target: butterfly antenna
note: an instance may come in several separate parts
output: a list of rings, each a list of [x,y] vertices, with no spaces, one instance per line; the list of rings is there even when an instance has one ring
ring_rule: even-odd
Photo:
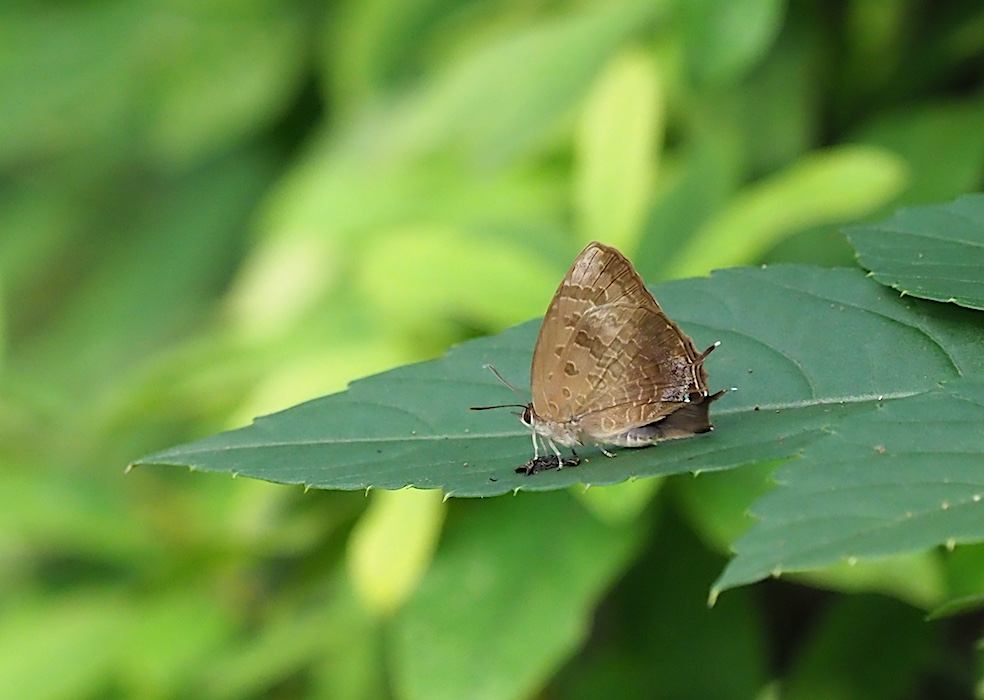
[[[489,369],[502,383],[508,387],[521,398],[523,398],[522,394],[509,382],[490,364],[486,364],[485,368]],[[476,407],[470,407],[470,410],[485,410],[508,407],[516,407],[524,409],[526,408],[526,404],[504,404],[502,405]]]
[[[485,367],[491,371],[501,382],[512,390],[515,394],[521,398],[523,398],[523,394],[513,385],[510,382],[503,378],[501,374],[490,364],[486,364]]]

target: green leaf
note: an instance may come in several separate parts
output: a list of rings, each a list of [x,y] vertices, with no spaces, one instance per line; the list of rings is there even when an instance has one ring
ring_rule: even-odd
[[[142,42],[143,60],[137,62],[143,70],[134,79],[138,99],[145,112],[148,150],[155,161],[180,168],[256,133],[285,111],[296,97],[308,67],[309,49],[306,43],[309,18],[290,0],[270,0],[259,3],[172,6],[169,10],[167,40]],[[154,14],[148,13],[143,31],[153,31],[151,21],[162,21]]]
[[[531,456],[530,434],[508,411],[471,413],[469,407],[518,401],[483,366],[493,363],[504,376],[520,382],[529,369],[538,321],[455,347],[439,360],[404,367],[353,383],[346,392],[324,397],[255,421],[253,425],[144,457],[133,464],[174,464],[320,488],[439,488],[454,496],[492,496],[516,489],[550,490],[577,483],[612,484],[634,477],[724,468],[793,455],[839,421],[876,409],[883,401],[933,390],[940,381],[966,374],[984,374],[984,331],[975,312],[899,296],[854,270],[829,270],[799,266],[724,270],[708,278],[659,285],[655,290],[665,309],[702,348],[719,339],[724,343],[708,360],[711,388],[738,387],[714,406],[716,432],[643,450],[624,450],[612,460],[589,447],[582,466],[525,476],[512,471]]]
[[[403,490],[376,492],[365,513],[356,524],[349,539],[347,559],[350,580],[356,592],[369,610],[381,617],[390,614],[399,607],[412,592],[429,565],[442,528],[446,508],[438,491]]]
[[[443,149],[449,144],[459,145],[470,158],[482,164],[504,164],[544,146],[586,92],[596,74],[627,37],[661,17],[665,3],[651,0],[634,0],[552,17],[528,26],[515,28],[454,62],[395,106],[387,104],[377,119],[361,119],[350,142],[363,148],[371,142],[373,152],[397,159]]]
[[[418,698],[516,698],[533,696],[588,633],[592,609],[600,594],[625,567],[640,542],[644,529],[638,525],[615,527],[606,526],[580,508],[568,493],[536,497],[522,496],[481,504],[459,503],[435,561],[417,591],[394,620],[392,647],[396,696],[410,700]],[[564,536],[550,535],[559,527]]]
[[[633,250],[636,246],[649,202],[663,136],[666,109],[660,67],[651,51],[636,49],[623,52],[609,62],[587,98],[575,137],[577,166],[574,172],[574,206],[578,214],[580,235],[583,243],[603,239],[625,251]]]
[[[873,212],[896,196],[904,185],[907,175],[904,161],[889,151],[866,146],[842,146],[807,154],[782,171],[739,192],[725,210],[694,233],[671,266],[671,276],[678,277],[706,274],[709,270],[737,262],[752,263],[790,234],[821,224],[840,223]]]
[[[270,607],[261,609],[259,622],[208,655],[208,662],[200,667],[201,676],[186,695],[226,700],[263,696],[265,689],[277,688],[300,673],[310,674],[313,689],[308,696],[352,699],[385,697],[384,687],[385,677],[380,672],[378,629],[342,575],[321,570],[319,574],[327,595],[276,597]]]
[[[793,651],[789,669],[783,681],[782,698],[793,700],[869,698],[905,698],[919,682],[921,669],[933,655],[933,642],[939,633],[938,628],[926,624],[919,611],[894,600],[876,597],[851,596],[832,600],[818,620],[813,621],[813,633],[800,648]],[[872,654],[870,650],[885,645],[892,653]],[[865,663],[856,663],[859,658],[865,659]]]
[[[733,0],[724,4],[713,0],[690,0],[678,4],[684,35],[684,44],[689,51],[687,56],[691,71],[699,81],[720,84],[737,78],[764,55],[780,30],[786,2],[782,0]]]
[[[704,592],[722,566],[724,558],[705,549],[691,530],[668,509],[650,530],[647,548],[606,597],[599,611],[600,631],[551,684],[552,697],[568,700],[587,700],[608,697],[674,700],[685,698],[768,698],[759,691],[770,680],[770,645],[766,622],[760,613],[760,591],[737,591],[709,610]]]
[[[909,109],[895,109],[879,114],[848,138],[852,142],[871,144],[893,151],[907,161],[910,175],[908,186],[903,194],[904,204],[926,204],[949,200],[963,193],[978,190],[984,165],[984,130],[980,127],[984,119],[984,99],[976,96],[969,100],[932,102]],[[865,71],[877,64],[868,59],[865,63]]]
[[[902,209],[890,219],[878,223],[850,228],[845,233],[857,250],[860,264],[871,271],[876,280],[908,295],[954,303],[976,309],[984,309],[984,194],[971,194],[944,205]]]
[[[733,546],[737,553],[714,586],[712,597],[726,589],[790,571],[803,571],[839,562],[894,555],[942,545],[984,541],[984,470],[984,380],[980,376],[948,383],[940,389],[903,400],[876,402],[874,409],[829,428],[829,435],[805,449],[803,456],[775,473],[779,487],[760,498],[751,508],[759,522]]]
[[[54,700],[96,696],[104,691],[114,674],[119,656],[126,653],[124,632],[135,611],[122,596],[110,591],[88,591],[81,589],[66,595],[45,598],[14,600],[7,596],[2,612],[4,623],[0,629],[0,686],[6,696],[32,700]]]

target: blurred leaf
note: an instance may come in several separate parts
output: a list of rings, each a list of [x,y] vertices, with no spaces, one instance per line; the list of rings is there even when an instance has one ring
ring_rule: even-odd
[[[383,697],[383,682],[377,627],[346,583],[343,576],[328,575],[325,588],[328,595],[308,599],[295,593],[290,596],[276,596],[279,601],[262,617],[261,624],[218,650],[199,669],[201,676],[199,683],[190,686],[198,696],[226,700],[260,696],[263,692],[307,671],[313,675],[312,686],[324,689],[319,697],[360,700]],[[208,692],[202,696],[202,687]]]
[[[8,320],[17,336],[45,322],[53,305],[63,300],[59,297],[67,286],[64,271],[59,278],[60,284],[52,286],[51,279],[63,266],[58,264],[78,243],[81,231],[79,197],[61,183],[30,179],[6,184],[0,188],[0,252],[0,281],[11,299],[19,300],[9,308],[14,315]]]
[[[123,668],[128,697],[176,697],[187,687],[192,677],[198,672],[201,657],[211,657],[237,632],[231,606],[218,605],[216,592],[195,582],[189,585],[175,586],[160,590],[133,604],[124,646],[126,652],[117,663]]]
[[[707,362],[712,386],[740,387],[715,406],[717,432],[644,450],[623,450],[617,459],[605,459],[589,450],[582,466],[525,476],[512,471],[530,457],[529,432],[508,413],[470,412],[467,407],[517,401],[483,366],[492,362],[506,378],[522,378],[528,370],[538,322],[521,325],[498,336],[465,343],[440,360],[406,367],[353,383],[347,392],[317,399],[275,415],[258,419],[253,425],[144,457],[136,464],[179,464],[318,488],[441,488],[455,496],[496,495],[516,489],[543,490],[561,488],[573,483],[612,484],[632,477],[721,468],[791,455],[842,419],[878,410],[883,399],[897,399],[933,389],[941,381],[969,373],[984,374],[984,331],[973,312],[912,299],[902,299],[856,271],[789,266],[764,269],[732,269],[707,278],[662,285],[655,291],[670,317],[678,319],[701,347],[718,338],[725,344]],[[831,330],[835,330],[842,353],[830,351]]]
[[[822,108],[822,71],[819,66],[823,59],[818,38],[812,30],[816,25],[810,24],[811,31],[795,25],[785,27],[765,60],[757,65],[743,81],[728,86],[727,90],[715,90],[702,97],[698,119],[702,121],[705,139],[719,134],[726,129],[735,128],[741,149],[745,177],[755,177],[778,170],[801,156],[816,145],[821,130]]]
[[[953,303],[976,309],[984,309],[984,193],[961,197],[953,202],[941,205],[902,209],[889,220],[847,229],[845,233],[857,250],[860,264],[871,271],[875,279],[907,295]]]
[[[44,470],[39,464],[21,465],[12,463],[9,458],[0,460],[0,551],[20,552],[20,560],[26,551],[37,557],[49,553],[63,553],[72,552],[76,555],[114,563],[135,565],[142,557],[152,558],[161,554],[149,529],[133,525],[131,505],[122,493],[107,489],[105,482],[82,473],[76,474],[54,473]],[[0,579],[14,572],[15,566],[7,561]]]
[[[689,145],[674,156],[668,154],[662,165],[644,235],[634,258],[637,269],[645,279],[656,280],[666,279],[670,276],[675,257],[702,226],[724,208],[741,183],[742,173],[741,150],[738,137],[735,133],[707,129],[693,145]]]
[[[984,488],[984,475],[979,467],[984,456],[984,381],[979,377],[948,382],[944,388],[903,400],[880,403],[875,409],[828,428],[828,435],[806,448],[801,458],[778,470],[774,477],[780,486],[759,499],[751,508],[759,522],[734,545],[736,555],[714,586],[712,597],[721,591],[767,577],[836,563],[916,551],[935,546],[984,541],[984,521],[980,517]]]
[[[780,28],[786,7],[786,0],[729,0],[722,2],[715,0],[688,0],[677,4],[682,20],[683,42],[688,51],[690,69],[698,83],[722,84],[738,78],[766,53]]]
[[[185,167],[263,130],[290,105],[301,85],[308,62],[307,21],[302,4],[291,0],[251,0],[247,2],[165,3],[158,13],[148,12],[144,17],[144,36],[152,39],[143,43],[138,95],[142,115],[146,120],[147,150],[156,163]]]
[[[0,627],[0,685],[5,695],[22,700],[73,700],[77,698],[98,696],[110,687],[118,658],[126,649],[126,638],[122,633],[133,612],[124,600],[109,592],[80,590],[70,594],[35,600],[6,600],[2,611],[3,623]]]
[[[230,308],[237,326],[253,337],[268,337],[294,329],[324,304],[338,304],[340,294],[349,308],[353,294],[370,290],[366,302],[388,304],[380,315],[396,321],[405,314],[413,318],[457,308],[457,294],[466,294],[466,311],[491,312],[496,323],[513,323],[532,314],[511,312],[490,301],[482,286],[517,275],[514,265],[529,273],[540,270],[535,254],[545,257],[554,249],[567,253],[570,245],[561,227],[564,188],[550,174],[532,170],[489,173],[471,171],[464,177],[460,168],[439,158],[398,168],[343,161],[329,144],[317,144],[285,178],[268,201],[260,225],[263,237],[243,266],[230,295]],[[481,274],[482,284],[477,284],[473,266],[483,259],[483,250],[493,250],[493,261],[504,266],[493,275]],[[401,304],[398,317],[390,303],[402,294],[412,294],[414,304]],[[467,286],[448,296],[447,288],[436,281],[442,277]],[[505,291],[519,299],[527,280]],[[409,275],[420,276],[413,286],[396,283]],[[437,255],[444,267],[438,269],[426,255]],[[393,250],[415,261],[406,266]]]
[[[470,27],[462,27],[460,13],[473,9],[451,0],[360,0],[356,2],[336,3],[325,22],[322,44],[325,55],[324,67],[328,93],[334,96],[344,113],[415,77],[421,71],[421,54],[433,49],[432,36],[440,27],[450,25],[455,28],[454,37],[471,36]]]
[[[578,507],[566,493],[524,496],[479,503],[456,503],[451,527],[419,589],[394,620],[392,652],[396,696],[408,700],[419,698],[523,698],[540,689],[587,635],[594,603],[603,590],[619,575],[638,546],[642,528],[604,526]],[[563,536],[552,536],[561,528]]]
[[[906,25],[912,21],[913,5],[907,2],[884,2],[880,0],[855,0],[846,6],[844,34],[846,45],[841,59],[845,64],[843,75],[845,93],[868,97],[881,91],[890,83],[899,67],[905,45],[905,33],[910,28]]]
[[[57,156],[76,149],[82,151],[100,142],[111,142],[129,110],[127,103],[134,86],[133,53],[140,14],[139,3],[101,2],[18,7],[16,3],[6,3],[0,11],[0,94],[8,96],[0,113],[0,165],[4,170],[22,161]]]
[[[938,605],[929,615],[930,619],[934,619],[981,609],[984,605],[984,543],[956,547],[948,552],[942,558],[946,576],[946,595],[937,598]]]
[[[188,165],[265,127],[292,99],[306,68],[305,26],[293,1],[255,0],[246,3],[108,2],[4,8],[0,17],[0,94],[14,96],[0,115],[0,164],[85,152],[97,147],[100,159],[123,160],[134,141],[159,164]]]
[[[618,484],[573,490],[575,495],[587,509],[604,522],[615,525],[632,521],[640,517],[660,489],[663,483],[661,477],[638,480],[627,480]]]
[[[372,495],[369,507],[356,524],[349,538],[347,557],[349,575],[356,592],[369,609],[381,617],[391,614],[411,595],[429,566],[441,532],[445,511],[440,492],[409,489],[398,491],[378,491]]]
[[[630,34],[653,21],[663,13],[663,0],[628,0],[518,27],[454,63],[417,90],[395,103],[381,106],[373,117],[362,117],[347,141],[378,160],[388,158],[399,162],[456,145],[462,147],[469,160],[484,165],[505,165],[541,147],[587,91],[603,64]]]
[[[777,465],[785,459],[777,462],[761,462],[726,471],[698,472],[691,479],[684,475],[672,482],[672,492],[692,527],[707,547],[722,553],[730,553],[730,545],[755,523],[747,508],[760,496],[775,487],[771,477]]]
[[[966,192],[979,190],[984,169],[984,129],[979,128],[984,121],[984,100],[976,98],[958,102],[938,102],[912,108],[891,110],[874,118],[851,136],[851,141],[870,144],[893,151],[907,161],[909,175],[908,186],[900,197],[905,204],[930,204],[953,198]]]
[[[602,603],[600,621],[590,642],[567,666],[559,677],[558,690],[553,696],[573,700],[615,697],[672,700],[683,698],[754,698],[769,678],[769,640],[761,613],[761,597],[758,591],[737,591],[710,610],[703,592],[722,564],[723,558],[704,549],[685,525],[669,510],[660,518],[650,544]]]
[[[808,154],[784,170],[739,192],[727,208],[693,235],[670,267],[673,278],[700,275],[720,266],[752,263],[784,237],[799,230],[824,223],[835,223],[861,216],[883,206],[901,191],[906,177],[906,168],[903,161],[890,152],[870,147],[843,146],[837,148]]]
[[[554,294],[556,282],[565,272],[564,262],[545,259],[531,252],[492,238],[467,236],[433,227],[418,226],[398,229],[382,240],[382,246],[368,250],[355,274],[361,292],[377,309],[376,313],[395,329],[433,326],[437,322],[455,321],[476,327],[498,329],[542,313]]]
[[[203,313],[203,301],[213,300],[236,258],[236,243],[251,202],[269,179],[271,163],[262,151],[246,151],[232,156],[177,181],[136,183],[129,196],[139,200],[138,208],[120,201],[113,227],[113,246],[101,256],[71,300],[63,304],[60,315],[42,337],[20,348],[18,359],[23,368],[39,367],[46,381],[54,383],[53,369],[65,385],[106,380],[106,373],[117,374],[123,361],[139,354]],[[141,231],[139,236],[130,235],[134,229]]]
[[[579,217],[579,239],[585,244],[593,240],[603,240],[629,253],[635,249],[649,201],[663,135],[665,108],[659,65],[651,52],[638,49],[623,52],[612,59],[597,79],[585,102],[576,134],[573,205]]]
[[[820,697],[831,700],[850,700],[856,698],[897,698],[910,696],[930,658],[937,631],[934,626],[926,625],[919,611],[887,599],[855,596],[835,600],[826,610],[815,631],[803,649],[798,650],[793,666],[783,684],[782,699],[807,700]],[[882,649],[891,653],[871,654],[871,649]]]

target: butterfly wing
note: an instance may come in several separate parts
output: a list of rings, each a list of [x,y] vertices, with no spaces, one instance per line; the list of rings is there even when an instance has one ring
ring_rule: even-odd
[[[584,315],[599,306],[618,301],[637,276],[623,256],[612,248],[592,242],[578,256],[561,282],[547,310],[536,342],[531,369],[531,389],[534,411],[539,417],[556,422],[566,422],[579,413],[592,390],[586,369],[594,362],[590,348],[583,343],[573,342]]]
[[[706,377],[701,357],[691,341],[674,322],[667,318],[628,260],[615,249],[594,242],[579,255],[559,287],[545,317],[535,349],[531,374],[534,411],[541,417],[557,422],[576,421],[583,432],[599,440],[655,421],[681,407],[691,397],[707,396]]]

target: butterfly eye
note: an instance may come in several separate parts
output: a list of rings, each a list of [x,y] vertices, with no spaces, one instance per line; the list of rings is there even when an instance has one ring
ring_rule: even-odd
[[[532,427],[532,411],[530,406],[526,406],[523,411],[520,417],[523,424],[528,427]]]

